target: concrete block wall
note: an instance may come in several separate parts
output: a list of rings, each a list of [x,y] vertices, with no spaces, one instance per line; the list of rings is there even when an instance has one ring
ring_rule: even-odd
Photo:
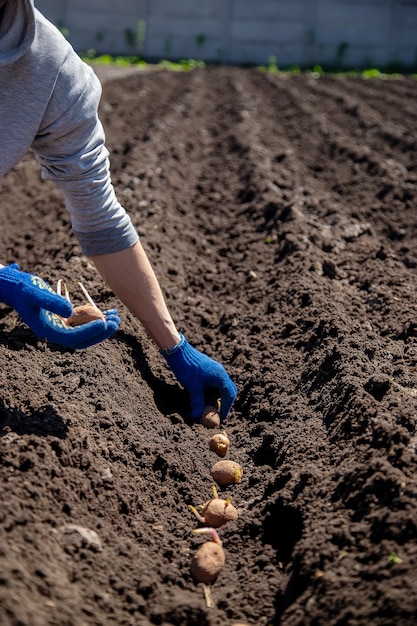
[[[148,60],[192,58],[206,61],[236,64],[268,64],[270,57],[274,57],[281,68],[293,65],[304,67],[337,65],[341,67],[384,67],[391,64],[401,64],[405,67],[415,67],[417,63],[417,0],[206,0],[202,3],[192,0],[122,0],[118,4],[111,0],[35,0],[35,6],[67,33],[68,38],[79,52],[94,49],[99,54],[138,54]],[[141,41],[135,43],[139,23],[145,27]]]

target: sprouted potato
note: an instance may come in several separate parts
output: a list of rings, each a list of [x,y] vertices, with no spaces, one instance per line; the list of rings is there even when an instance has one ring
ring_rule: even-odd
[[[192,512],[202,524],[204,524],[209,527],[218,528],[228,522],[236,520],[239,517],[236,509],[231,503],[231,498],[224,499],[219,497],[216,488],[213,484],[212,488],[213,494],[213,498],[205,503],[202,507],[201,515],[193,505],[189,507]]]
[[[104,320],[105,316],[97,306],[84,286],[80,282],[79,284],[87,300],[86,304],[73,307],[73,314],[68,318],[63,318],[66,324],[71,327],[82,325],[91,321],[98,320]],[[57,292],[60,296],[63,287],[64,292],[63,296],[69,301],[71,302],[69,292],[66,283],[59,279],[57,285]]]
[[[230,445],[230,441],[228,437],[224,431],[221,433],[217,433],[211,437],[209,444],[209,449],[215,452],[218,456],[222,457],[226,456]]]
[[[225,555],[221,541],[215,529],[209,527],[194,530],[194,533],[199,534],[207,533],[212,535],[212,541],[206,542],[199,547],[192,557],[190,569],[192,577],[198,582],[209,584],[215,580],[223,567],[225,562]]]
[[[243,472],[243,468],[237,463],[233,461],[229,460],[221,460],[214,464],[211,470],[211,475],[217,484],[224,486],[235,484],[240,482],[242,477]]]
[[[200,423],[210,429],[215,428],[220,426],[220,416],[217,407],[211,406],[210,405],[205,408]]]

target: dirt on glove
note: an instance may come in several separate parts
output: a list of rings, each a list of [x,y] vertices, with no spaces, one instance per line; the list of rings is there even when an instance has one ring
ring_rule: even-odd
[[[213,607],[190,575],[191,555],[205,539],[192,533],[198,523],[187,507],[205,502],[212,485],[210,470],[216,459],[207,442],[214,432],[187,420],[188,399],[139,325],[102,282],[89,260],[82,256],[59,191],[41,179],[38,164],[30,152],[0,183],[1,262],[18,262],[24,271],[37,273],[53,285],[62,277],[70,288],[81,280],[101,309],[118,307],[123,322],[117,335],[101,344],[77,353],[41,343],[8,307],[0,306],[0,623],[4,626],[72,626],[109,625],[218,626],[242,621],[252,626],[414,625],[417,608],[417,409],[417,81],[406,77],[381,79],[267,74],[255,69],[207,68],[190,72],[138,71],[105,81],[101,109],[117,196],[130,214],[157,273],[178,328],[194,346],[223,363],[237,385],[240,393],[225,427],[231,445],[227,456],[245,469],[241,483],[220,490],[219,497],[231,496],[239,518],[219,530],[226,556],[225,565],[210,591]]]

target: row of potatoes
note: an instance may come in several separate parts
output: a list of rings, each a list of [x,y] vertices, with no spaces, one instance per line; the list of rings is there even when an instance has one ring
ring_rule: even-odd
[[[191,561],[191,574],[194,580],[209,585],[217,578],[225,562],[225,555],[217,529],[230,521],[237,520],[238,512],[231,502],[231,498],[224,499],[219,497],[216,486],[212,485],[213,497],[202,506],[200,512],[193,506],[188,507],[203,526],[195,530],[195,534],[211,534],[211,540],[204,543],[196,550]],[[230,441],[225,431],[212,435],[209,442],[209,449],[222,458],[213,465],[210,474],[218,486],[229,486],[240,482],[243,474],[243,468],[234,461],[225,459],[230,447]],[[217,408],[208,406],[201,421],[206,427],[213,428],[220,425],[220,419]],[[234,626],[247,626],[244,624],[234,624]]]

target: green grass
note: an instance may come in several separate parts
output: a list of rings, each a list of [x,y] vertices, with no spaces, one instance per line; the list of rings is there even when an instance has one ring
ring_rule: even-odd
[[[102,55],[96,56],[95,51],[91,50],[81,55],[82,59],[92,65],[114,65],[120,67],[138,67],[145,68],[149,66],[149,64],[138,56],[122,56]],[[182,59],[176,62],[166,60],[162,60],[155,64],[154,65],[173,71],[189,71],[193,69],[206,67],[206,65],[203,61],[192,59]]]
[[[146,66],[147,63],[137,56],[114,56],[106,54],[97,56],[96,55],[94,50],[90,50],[85,53],[80,55],[82,59],[90,64],[105,65],[115,65],[121,67]]]
[[[258,65],[257,70],[274,74],[290,74],[295,75],[303,73],[308,74],[315,78],[319,78],[323,76],[334,76],[357,77],[365,79],[394,79],[405,75],[417,80],[417,74],[415,71],[406,71],[400,72],[388,69],[373,68],[345,70],[347,69],[328,68],[326,69],[319,65],[315,65],[311,68],[302,68],[296,65],[284,69],[280,69],[277,64],[276,57],[270,57],[268,65]],[[90,50],[80,56],[87,62],[91,64],[104,65],[115,65],[121,67],[136,67],[145,68],[150,65],[139,56],[113,56],[108,54],[96,56],[95,50]],[[194,59],[183,59],[176,61],[172,61],[164,59],[152,65],[173,71],[190,71],[197,68],[202,68],[206,67],[205,61]]]
[[[157,64],[163,67],[172,71],[189,71],[198,68],[202,68],[206,67],[205,61],[190,59],[183,59],[177,62],[173,62],[168,60],[162,60]]]
[[[319,65],[315,65],[311,68],[305,68],[303,69],[298,66],[291,66],[284,69],[280,69],[277,64],[275,57],[270,57],[268,65],[259,65],[258,70],[274,74],[299,74],[301,73],[310,74],[315,78],[319,78],[322,76],[335,76],[358,77],[365,79],[394,79],[406,75],[416,79],[417,75],[414,70],[400,72],[389,68],[380,69],[378,68],[354,69],[327,68],[326,69]]]

